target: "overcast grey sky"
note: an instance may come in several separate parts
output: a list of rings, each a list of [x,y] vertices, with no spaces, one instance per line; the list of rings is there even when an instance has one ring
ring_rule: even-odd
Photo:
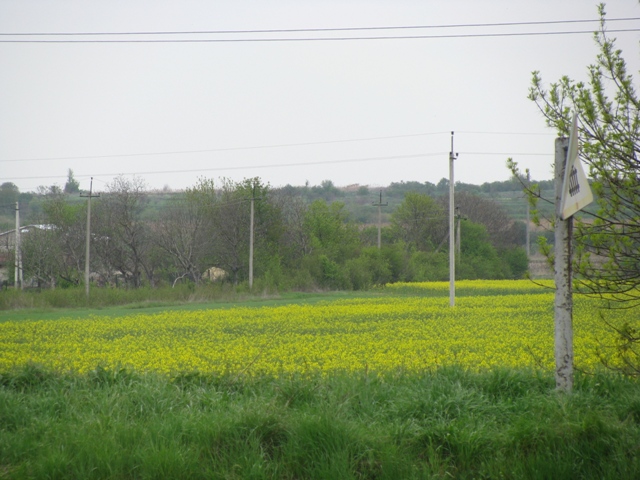
[[[142,176],[150,188],[181,189],[195,184],[199,176],[239,180],[257,175],[274,186],[316,184],[327,178],[340,186],[354,184],[382,186],[399,181],[437,182],[448,175],[450,132],[455,130],[456,180],[475,184],[509,178],[504,162],[510,155],[538,179],[550,179],[555,133],[546,127],[535,105],[526,98],[532,70],[539,70],[547,83],[565,75],[586,80],[587,65],[593,62],[597,51],[591,34],[473,37],[482,34],[596,30],[596,23],[475,27],[470,24],[597,19],[596,3],[585,0],[326,0],[319,1],[284,0],[158,0],[136,1],[0,0],[0,183],[10,181],[26,192],[40,185],[63,184],[69,167],[86,190],[92,175],[99,191],[118,174]],[[613,33],[633,72],[639,72],[640,32]],[[235,31],[213,34],[66,36],[23,36],[6,34],[33,33],[85,33],[192,32],[197,31]],[[640,17],[640,6],[636,0],[607,1],[608,18]],[[312,31],[308,29],[455,25],[462,27],[384,30]],[[640,21],[610,22],[609,29],[639,29]],[[119,43],[53,43],[59,41],[115,40]],[[209,42],[138,42],[139,40],[214,40]],[[300,28],[298,32],[236,32]],[[362,39],[382,36],[431,38]],[[17,40],[40,40],[44,43],[12,43]],[[339,37],[359,40],[316,40]]]

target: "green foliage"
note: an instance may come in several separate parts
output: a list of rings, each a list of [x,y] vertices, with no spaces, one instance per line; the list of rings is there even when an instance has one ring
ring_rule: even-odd
[[[586,212],[573,216],[573,259],[574,287],[580,292],[605,297],[611,304],[631,308],[640,306],[640,164],[640,102],[633,77],[627,71],[626,61],[607,33],[605,7],[599,4],[600,28],[593,36],[598,50],[595,63],[588,66],[587,82],[576,81],[564,76],[546,88],[538,71],[533,72],[529,97],[538,107],[550,127],[554,127],[560,136],[566,136],[569,132],[573,114],[577,116],[582,160],[588,164],[595,204],[587,207]],[[640,336],[627,325],[608,325],[618,333],[615,363],[603,356],[603,363],[610,368],[619,369],[630,376],[640,373],[640,357],[637,352]],[[540,249],[553,266],[553,255],[548,240],[539,236]],[[534,185],[528,188],[528,195],[534,207],[540,198],[539,188]],[[516,176],[518,172],[516,163],[510,160],[507,165]]]
[[[0,185],[0,205],[4,206],[14,204],[18,199],[20,194],[19,189],[16,185],[11,182],[5,182]]]
[[[348,215],[344,208],[344,204],[340,202],[335,202],[330,205],[321,200],[316,200],[308,208],[304,221],[304,228],[310,239],[312,250],[325,255],[334,261],[343,262],[353,255],[358,246],[358,238],[357,231],[353,225],[348,222]]]
[[[589,208],[589,216],[575,216],[575,271],[579,278],[586,280],[581,285],[583,291],[603,295],[609,294],[610,298],[636,306],[640,305],[640,208],[639,170],[640,136],[640,102],[633,77],[628,73],[626,63],[621,52],[607,33],[604,5],[599,5],[600,28],[594,37],[598,50],[595,63],[589,66],[586,82],[577,82],[565,76],[546,88],[538,71],[533,73],[529,98],[536,103],[549,125],[563,135],[568,134],[573,110],[579,118],[579,134],[581,145],[581,157],[589,166],[596,205]]]
[[[401,239],[407,246],[416,248],[421,251],[430,251],[435,249],[446,233],[446,214],[434,199],[425,194],[410,192],[406,194],[404,200],[394,212],[391,218],[392,228],[397,238]]]
[[[613,348],[613,353],[610,348],[608,352],[604,348],[599,352],[602,363],[610,369],[617,371],[627,376],[634,377],[640,377],[640,332],[637,327],[627,322],[620,325],[615,325],[608,322],[604,314],[601,313],[601,319],[612,329],[616,332],[616,342]]]
[[[33,365],[0,374],[0,458],[6,478],[368,478],[372,479],[455,478],[561,478],[610,479],[640,477],[639,383],[612,374],[577,375],[575,393],[568,399],[555,395],[553,375],[527,371],[499,370],[478,374],[448,367],[422,375],[391,375],[384,377],[364,372],[326,377],[245,378],[208,376],[192,372],[177,373],[170,377],[138,373],[122,368],[110,370],[99,368],[87,375],[55,374]]]
[[[381,249],[377,250],[377,225],[357,225],[344,202],[329,203],[321,198],[305,204],[304,198],[314,198],[310,192],[316,190],[346,199],[348,195],[327,181],[319,187],[273,189],[256,178],[240,181],[199,179],[197,184],[183,192],[149,196],[142,180],[118,177],[99,198],[92,201],[91,277],[96,286],[133,288],[196,285],[203,283],[203,273],[213,266],[226,272],[226,280],[241,288],[248,281],[250,205],[254,197],[254,279],[256,287],[268,293],[291,289],[364,289],[389,282],[448,278],[447,225],[445,212],[440,201],[422,192],[438,186],[425,184],[419,191],[408,192],[402,201],[398,198],[408,188],[423,185],[416,182],[394,186],[395,198],[389,198],[389,211],[383,212]],[[83,282],[86,229],[86,202],[75,195],[64,195],[60,189],[43,189],[47,193],[31,202],[42,213],[36,222],[49,227],[32,230],[22,243],[26,284],[39,288],[76,286]],[[459,264],[460,278],[507,278],[520,275],[521,268],[510,269],[517,256],[501,247],[500,253],[506,260],[496,260],[493,237],[485,235],[476,238],[471,231],[463,236],[463,259]],[[359,188],[358,204],[362,211],[373,210],[367,189]],[[471,204],[478,203],[471,194],[459,197]],[[500,226],[511,222],[500,217]]]
[[[61,193],[48,194],[42,202],[43,217],[40,226],[32,227],[22,233],[21,244],[23,267],[23,276],[25,281],[32,279],[39,286],[48,286],[52,285],[65,286],[78,285],[83,277],[85,252],[86,226],[86,204],[69,201],[69,197]]]
[[[508,272],[507,278],[516,279],[524,278],[529,268],[529,258],[524,248],[516,247],[516,248],[504,250],[500,255],[503,260],[505,261],[508,267]]]
[[[65,194],[78,194],[80,190],[79,186],[81,185],[79,183],[74,177],[73,171],[70,168],[68,171],[68,177],[63,190]]]
[[[434,281],[444,281],[449,279],[449,255],[445,252],[432,252],[412,251],[409,257],[408,264],[404,276],[403,281],[415,282]]]

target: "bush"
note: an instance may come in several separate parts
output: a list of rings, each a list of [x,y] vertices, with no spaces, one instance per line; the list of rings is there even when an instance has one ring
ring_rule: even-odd
[[[502,258],[507,263],[510,273],[509,278],[514,279],[519,279],[524,278],[529,267],[529,258],[524,248],[520,247],[506,250],[502,252]]]

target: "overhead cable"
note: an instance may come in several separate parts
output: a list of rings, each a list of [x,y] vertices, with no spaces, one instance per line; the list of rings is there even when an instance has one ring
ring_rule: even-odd
[[[533,21],[515,22],[478,23],[460,24],[423,25],[356,27],[305,28],[283,29],[256,29],[234,30],[202,30],[180,31],[139,31],[117,32],[17,32],[13,33],[7,32],[0,32],[0,36],[102,36],[171,35],[203,35],[254,34],[287,33],[330,32],[365,31],[388,30],[429,29],[470,28],[479,28],[513,26],[554,25],[565,24],[588,23],[600,22],[600,19],[575,19],[573,20]],[[640,20],[640,17],[607,18],[607,22],[628,21]]]
[[[55,157],[17,158],[7,159],[0,159],[0,163],[26,162],[37,161],[78,160],[112,158],[175,155],[239,151],[307,146],[320,145],[383,140],[450,134],[449,130],[440,132],[434,132],[374,137],[306,142],[264,145],[240,147],[229,147],[209,149],[171,151],[115,154],[103,155],[90,155]],[[556,135],[553,133],[513,132],[490,132],[468,131],[460,131],[461,134],[501,135],[520,136],[543,136]]]
[[[155,39],[133,40],[109,40],[105,39],[95,40],[51,40],[47,39],[35,40],[8,40],[0,39],[0,43],[25,44],[144,44],[179,43],[266,43],[289,42],[319,42],[328,41],[401,40],[428,39],[471,38],[542,36],[585,34],[593,34],[594,30],[576,30],[571,31],[531,32],[457,34],[423,35],[389,36],[334,37],[309,37],[287,38],[258,38],[194,39]],[[609,29],[606,33],[619,33],[640,32],[640,28],[630,28],[626,29]]]
[[[64,157],[45,157],[33,158],[11,159],[0,159],[0,163],[35,161],[70,160],[89,159],[112,158],[167,155],[205,153],[235,151],[278,148],[319,145],[344,143],[365,141],[395,139],[446,134],[450,132],[432,132],[428,133],[409,134],[401,135],[349,139],[309,142],[278,144],[256,146],[238,147],[231,147],[212,149],[173,151],[142,153],[117,154],[109,155],[95,155]]]

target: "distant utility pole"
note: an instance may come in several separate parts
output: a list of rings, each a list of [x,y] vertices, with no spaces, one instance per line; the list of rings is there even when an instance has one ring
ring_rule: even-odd
[[[388,202],[386,203],[382,203],[382,190],[380,190],[380,196],[378,204],[374,203],[373,202],[373,206],[377,206],[378,208],[378,236],[377,241],[378,249],[381,249],[381,207],[384,206],[388,206]]]
[[[454,200],[454,160],[458,157],[458,153],[454,154],[454,133],[452,130],[451,135],[451,149],[449,157],[449,261],[450,283],[450,305],[452,308],[455,304],[455,232],[454,211],[455,207]]]
[[[528,258],[531,254],[530,243],[530,208],[529,199],[526,197],[526,251]],[[527,189],[530,189],[530,173],[527,169]]]
[[[249,264],[249,288],[251,291],[253,284],[253,266],[254,244],[254,214],[255,192],[255,182],[252,188],[252,193],[250,205],[250,241]]]
[[[16,214],[15,245],[15,264],[14,281],[15,289],[23,290],[23,275],[22,270],[21,247],[20,224],[19,206],[19,202],[16,200]]]
[[[93,178],[91,176],[89,195],[80,194],[81,197],[86,197],[88,202],[87,207],[87,215],[86,238],[86,244],[85,267],[85,287],[86,297],[89,298],[90,269],[90,249],[91,215],[91,197],[99,197],[99,194],[95,195],[92,194],[92,182]]]

